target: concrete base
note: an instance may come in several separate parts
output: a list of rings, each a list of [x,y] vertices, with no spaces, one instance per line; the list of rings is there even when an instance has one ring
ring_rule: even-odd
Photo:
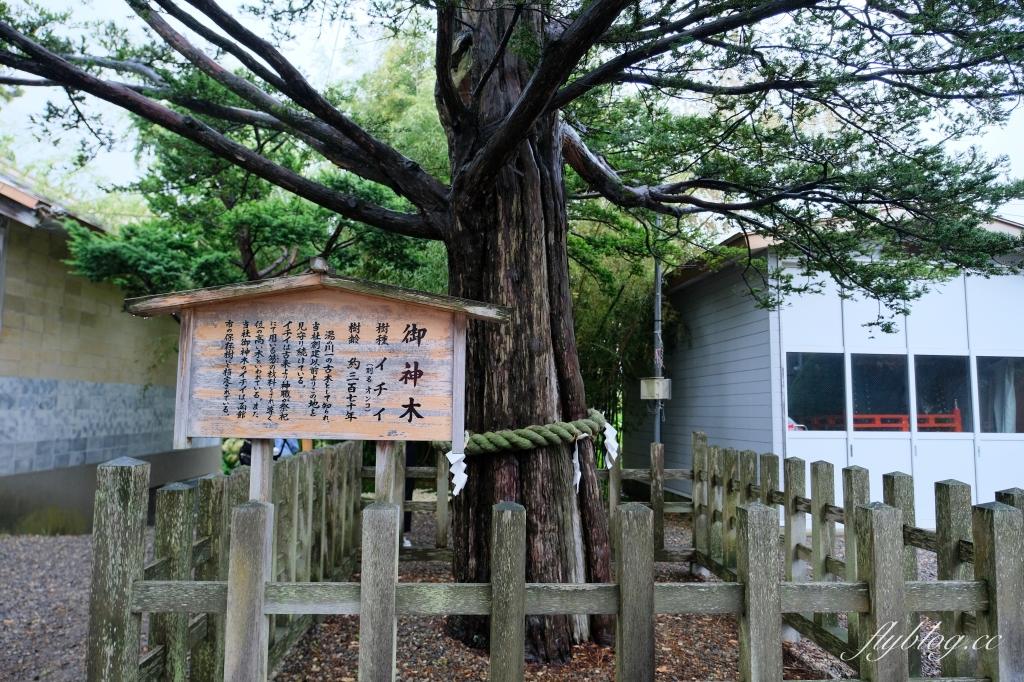
[[[713,575],[705,568],[696,563],[691,563],[690,567],[690,571],[692,575],[699,577],[709,578]]]
[[[91,532],[93,513],[97,464],[81,465],[0,477],[0,531],[17,531],[20,524],[29,532],[47,532],[38,525],[57,528],[48,532],[84,533]],[[219,446],[189,449],[136,457],[151,464],[150,488],[157,488],[172,482],[193,478],[219,471],[221,466],[221,452]],[[32,524],[25,519],[31,516]]]

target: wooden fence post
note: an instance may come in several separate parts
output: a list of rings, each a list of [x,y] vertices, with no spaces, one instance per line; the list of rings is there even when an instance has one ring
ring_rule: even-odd
[[[148,502],[149,463],[124,457],[98,466],[92,541],[92,577],[86,655],[86,678],[90,682],[136,681],[139,669],[141,614],[131,611],[131,591],[133,582],[143,578],[146,517]]]
[[[310,453],[296,456],[296,498],[297,504],[296,523],[296,582],[309,582],[312,576],[312,571],[311,567],[313,538],[312,539],[314,510],[313,468]]]
[[[435,547],[441,549],[446,548],[448,543],[448,531],[450,522],[449,515],[449,486],[450,464],[444,452],[437,451],[437,460],[436,493],[437,498],[435,540]]]
[[[650,449],[650,501],[653,514],[653,534],[654,550],[664,549],[664,443],[652,443]]]
[[[752,450],[745,450],[740,453],[740,479],[741,483],[740,500],[740,504],[749,504],[758,500],[758,497],[752,493],[750,487],[758,484],[758,476],[757,472],[758,464],[758,456],[756,452]]]
[[[249,499],[250,473],[250,467],[243,465],[232,470],[228,478],[224,510],[224,532],[223,543],[225,554],[225,561],[229,561],[230,554],[229,550],[231,541],[232,519],[233,509]],[[227,563],[224,568],[227,570]]]
[[[404,527],[406,472],[406,458],[405,451],[406,445],[404,441],[396,442],[395,454],[396,454],[394,486],[392,496],[392,500],[399,505],[401,513],[400,520],[401,525],[399,531],[400,536],[403,535]]]
[[[360,599],[358,682],[394,682],[396,671],[396,647],[397,625],[395,602],[400,532],[401,510],[399,505],[386,502],[376,502],[363,509],[363,548]]]
[[[857,544],[858,540],[856,507],[870,503],[870,479],[868,470],[859,466],[845,467],[842,472],[844,507],[844,543],[846,570],[846,581],[852,581],[858,575],[857,558]],[[860,613],[850,611],[847,615],[848,631],[848,643],[855,650],[860,650],[859,627]]]
[[[760,500],[761,504],[777,510],[777,505],[772,500],[772,493],[780,490],[779,480],[780,476],[779,457],[771,453],[764,453],[760,455]]]
[[[623,458],[620,454],[609,466],[608,501],[608,523],[611,530],[610,537],[610,543],[614,548],[616,540],[614,531],[617,521],[617,508],[621,502],[622,490],[622,466]]]
[[[711,487],[708,492],[708,502],[711,508],[710,517],[710,530],[709,547],[710,555],[713,559],[721,560],[723,555],[723,488],[722,484],[724,463],[723,452],[721,446],[709,446],[709,463]]]
[[[972,540],[972,493],[970,485],[954,480],[935,482],[937,565],[937,580],[973,580],[973,566],[969,563],[961,561],[959,549],[960,540]],[[957,648],[954,652],[944,657],[941,662],[942,677],[972,677],[974,670],[970,649]],[[946,640],[964,633],[962,618],[964,612],[956,611],[942,612],[940,632]]]
[[[293,582],[294,578],[289,559],[291,519],[295,511],[291,503],[289,467],[291,457],[275,461],[272,468],[273,483],[272,490],[272,501],[274,505],[274,522],[272,526],[272,563],[271,582]],[[286,627],[292,617],[287,614],[279,614],[270,618],[271,625],[269,633],[269,643],[274,644],[278,627]]]
[[[235,468],[231,471],[228,482],[227,499],[227,528],[230,533],[230,522],[231,510],[249,499],[250,474],[251,470],[249,466],[244,465]]]
[[[693,544],[696,549],[709,557],[710,533],[710,523],[708,507],[710,480],[708,469],[708,449],[706,432],[694,431],[692,435],[692,466],[693,476],[691,492],[693,510],[692,515],[692,526]],[[694,563],[690,566],[693,572],[700,572],[700,566]]]
[[[352,511],[348,496],[350,492],[350,468],[348,464],[348,455],[346,446],[334,447],[331,457],[331,493],[332,499],[330,509],[331,528],[328,541],[329,553],[329,564],[328,580],[336,580],[335,574],[344,561],[346,554],[350,548],[348,534],[349,515]]]
[[[318,582],[325,581],[327,563],[326,556],[328,551],[327,530],[327,485],[325,477],[327,473],[327,463],[330,455],[329,451],[315,451],[308,455],[312,469],[312,513],[310,533],[311,538],[309,575],[311,581]]]
[[[350,451],[348,459],[351,495],[348,502],[351,506],[348,516],[348,540],[347,544],[350,553],[354,551],[361,546],[362,538],[362,445],[360,441],[359,447],[355,447]]]
[[[227,581],[228,568],[225,526],[225,506],[228,477],[220,472],[199,478],[197,533],[198,538],[210,538],[210,559],[196,567],[195,576],[196,581]],[[223,679],[224,661],[224,615],[207,613],[207,635],[192,649],[191,666],[191,682],[217,682]]]
[[[653,511],[637,502],[619,505],[618,512],[616,570],[616,579],[620,587],[619,611],[616,632],[616,682],[653,682],[655,665],[654,638],[654,610]]]
[[[271,617],[264,615],[265,584],[271,580],[274,514],[274,506],[268,503],[252,500],[236,506],[232,511],[232,526],[227,600],[225,650],[225,679],[231,682],[264,682],[267,678],[269,639]]]
[[[870,610],[862,615],[860,626],[862,652],[860,656],[859,674],[863,680],[873,682],[906,682],[908,675],[907,651],[900,644],[906,636],[906,605],[902,553],[902,512],[898,509],[876,502],[857,507],[857,580],[868,584],[870,596]],[[887,642],[897,641],[896,647],[881,648]]]
[[[739,619],[739,678],[741,682],[775,682],[782,679],[781,618],[782,605],[777,558],[778,538],[778,509],[755,503],[741,505],[737,510],[737,580],[745,585],[745,604]]]
[[[797,497],[806,497],[806,462],[800,458],[790,457],[783,460],[783,481],[785,500],[783,516],[784,524],[784,574],[786,582],[807,582],[807,564],[798,552],[798,545],[803,545],[807,542],[806,513],[797,509]],[[800,634],[793,628],[787,625],[782,628],[782,640],[788,642],[799,642]]]
[[[739,452],[734,448],[726,448],[724,452],[723,477],[723,565],[727,567],[736,567],[736,547],[737,539],[736,516],[740,500],[741,490]]]
[[[168,559],[167,581],[189,581],[192,571],[192,550],[195,501],[194,488],[182,483],[172,483],[158,490],[156,494],[156,516],[154,546],[154,560]],[[184,682],[187,674],[189,643],[189,613],[153,613],[151,617],[149,640],[151,647],[163,645],[165,651],[164,670],[161,680],[169,682]]]
[[[526,509],[521,505],[507,501],[492,506],[490,651],[490,682],[523,682],[525,671],[525,601]]]
[[[1024,513],[1024,490],[1018,487],[1001,491],[997,491],[995,495],[995,501],[1012,506]]]
[[[894,472],[883,475],[883,502],[887,505],[900,509],[903,515],[903,524],[907,526],[916,526],[916,518],[913,477],[904,473]],[[918,577],[917,548],[910,545],[904,545],[903,552],[904,581],[916,581]],[[908,650],[908,672],[910,677],[918,677],[922,676],[921,652],[919,648],[915,647]],[[906,632],[913,633],[920,623],[920,614],[909,612],[906,617]]]
[[[807,578],[807,564],[797,553],[797,545],[807,543],[806,524],[806,513],[796,509],[797,497],[806,497],[806,462],[799,458],[791,457],[784,460],[784,492],[786,501],[784,514],[785,578],[787,582],[805,582]]]
[[[812,544],[812,573],[814,582],[834,582],[836,576],[829,573],[826,567],[826,557],[836,555],[836,537],[835,522],[825,518],[826,507],[835,505],[834,465],[826,461],[816,461],[811,464]],[[838,627],[838,614],[830,613],[814,613],[814,622],[824,627]]]
[[[975,578],[988,582],[989,609],[977,612],[974,639],[978,657],[978,675],[988,677],[992,682],[1017,682],[1024,678],[1024,622],[1021,617],[1021,606],[1024,602],[1024,564],[1021,559],[1024,554],[1024,517],[1017,508],[998,502],[993,502],[973,507],[974,565]],[[981,638],[986,640],[978,645]]]

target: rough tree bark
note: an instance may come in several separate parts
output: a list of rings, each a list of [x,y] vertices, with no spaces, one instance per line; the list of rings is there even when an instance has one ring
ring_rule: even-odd
[[[453,204],[448,248],[451,295],[506,305],[514,311],[510,326],[470,323],[467,353],[467,428],[475,431],[514,428],[584,417],[587,409],[574,338],[566,241],[567,227],[562,150],[562,126],[557,112],[541,118],[498,176],[495,185],[466,193],[471,199]],[[611,582],[607,528],[590,440],[579,442],[582,479],[578,496],[573,486],[572,446],[542,448],[523,453],[468,458],[469,483],[454,503],[454,571],[457,582],[488,582],[491,505],[512,500],[527,507],[527,580],[531,582]],[[438,94],[439,108],[449,141],[453,186],[458,186],[464,160],[472,158],[486,139],[488,126],[502,119],[516,103],[532,72],[529,64],[505,49],[474,100],[478,103],[455,118],[447,116],[442,92]],[[521,15],[512,8],[499,9],[485,0],[461,12],[460,20],[476,25],[471,46],[467,35],[453,35],[450,44],[459,63],[449,65],[457,80],[457,95],[467,105],[515,21],[538,37],[543,29],[535,13]],[[527,660],[568,662],[573,644],[591,638],[608,645],[614,641],[613,622],[608,617],[552,616],[528,618]],[[450,617],[449,633],[470,645],[486,646],[488,629],[483,617]],[[443,26],[438,40],[447,39]]]

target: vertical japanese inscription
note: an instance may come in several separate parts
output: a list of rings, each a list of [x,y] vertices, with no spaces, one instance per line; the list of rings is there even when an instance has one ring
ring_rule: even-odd
[[[305,343],[307,336],[307,332],[305,322],[298,322],[296,338],[297,340],[297,348],[296,352],[298,365],[297,370],[297,384],[304,387],[305,369],[308,353]]]
[[[317,412],[321,405],[317,399],[316,392],[316,381],[320,366],[321,343],[320,324],[318,321],[314,321],[312,327],[312,333],[310,337],[309,352],[309,366],[310,382],[309,386],[310,398],[308,404],[310,409],[309,416],[316,416]]]
[[[282,325],[282,341],[281,364],[282,377],[281,378],[280,401],[278,416],[279,421],[287,421],[290,408],[291,388],[289,377],[290,359],[291,355],[292,321],[289,320]]]
[[[247,372],[249,360],[251,338],[249,324],[248,320],[243,320],[241,337],[239,378],[237,395],[238,399],[236,415],[238,419],[243,419],[247,413],[246,391],[247,385]]]
[[[223,349],[224,365],[222,373],[223,399],[223,414],[230,414],[229,402],[231,401],[231,393],[230,389],[232,373],[231,367],[234,356],[234,346],[233,321],[228,319],[225,326],[226,329],[224,337]]]
[[[331,400],[331,387],[333,367],[334,345],[336,338],[334,330],[328,330],[325,334],[324,349],[323,347],[324,377],[323,381],[324,387],[324,392],[322,404],[323,415],[322,420],[329,421],[330,408],[332,407]]]
[[[264,326],[262,320],[257,320],[254,324],[255,336],[253,346],[253,372],[254,376],[253,387],[253,397],[250,411],[253,416],[259,416],[259,402],[261,398],[262,380],[262,365],[264,353]]]
[[[351,421],[357,418],[355,414],[356,404],[356,396],[358,381],[358,373],[361,363],[356,357],[351,357],[348,362],[346,380],[347,387],[346,400],[346,420]]]
[[[267,392],[266,413],[266,419],[272,421],[275,411],[275,397],[274,393],[277,386],[277,364],[278,360],[277,349],[278,338],[277,331],[277,323],[271,320],[269,329],[268,346]]]
[[[293,435],[303,433],[325,438],[335,433],[351,437],[410,437],[417,433],[434,439],[450,418],[450,359],[445,333],[436,339],[437,314],[422,318],[369,310],[360,318],[347,312],[343,316],[308,308],[304,320],[286,317],[292,310],[257,305],[250,313],[236,310],[197,326],[198,364],[194,365],[192,399],[200,402],[190,418],[196,436],[215,435],[214,430],[247,437],[269,437],[272,433]],[[338,382],[344,382],[343,401],[338,401]],[[272,431],[249,430],[261,424]],[[236,426],[229,427],[212,413]]]

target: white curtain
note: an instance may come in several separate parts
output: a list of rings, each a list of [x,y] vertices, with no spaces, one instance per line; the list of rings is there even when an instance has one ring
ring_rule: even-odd
[[[996,432],[1001,433],[1017,433],[1016,419],[1017,413],[1015,382],[1015,361],[1011,358],[1006,358],[997,363],[994,368],[992,386],[992,401],[994,413]]]

